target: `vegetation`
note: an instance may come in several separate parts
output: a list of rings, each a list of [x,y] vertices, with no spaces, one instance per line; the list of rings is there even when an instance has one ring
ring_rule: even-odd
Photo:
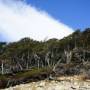
[[[28,38],[24,38],[17,42],[9,43],[8,44],[5,42],[0,42],[0,87],[7,87],[11,85],[10,81],[11,82],[18,82],[17,79],[22,82],[12,84],[13,85],[19,84],[19,83],[23,82],[32,81],[31,78],[35,79],[36,76],[39,80],[40,79],[44,76],[45,76],[44,79],[53,73],[56,75],[70,75],[81,74],[86,73],[89,77],[90,75],[90,28],[88,28],[83,31],[83,32],[80,32],[80,30],[75,31],[75,32],[67,37],[62,38],[64,39],[59,40],[54,38],[46,41],[36,41],[27,37]],[[5,83],[4,86],[2,86],[2,83]]]

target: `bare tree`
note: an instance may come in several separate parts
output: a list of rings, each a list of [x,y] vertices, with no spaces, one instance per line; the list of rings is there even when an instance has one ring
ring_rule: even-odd
[[[13,60],[15,60],[17,64],[20,68],[21,72],[23,69],[23,68],[21,64],[19,62],[19,58],[17,57]]]
[[[1,70],[2,76],[4,73],[4,64],[2,59]]]
[[[40,67],[40,57],[36,54],[34,54],[35,61],[37,61],[38,70]]]
[[[30,60],[29,51],[28,52],[27,58],[26,67],[27,71],[29,68],[29,62],[28,61]]]
[[[49,67],[50,67],[50,57],[49,59],[50,52],[48,52],[45,57],[45,61],[46,61]]]
[[[72,55],[72,51],[68,51],[64,50],[64,51],[66,58],[66,62],[68,65],[71,61]]]
[[[61,60],[60,58],[54,66],[53,69],[54,73],[55,71],[56,67],[60,64]]]

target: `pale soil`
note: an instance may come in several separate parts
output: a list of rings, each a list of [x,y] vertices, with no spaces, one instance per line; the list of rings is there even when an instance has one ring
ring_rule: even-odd
[[[7,88],[9,89],[3,89],[6,90],[90,90],[90,80],[83,81],[81,80],[81,76],[74,76],[72,77],[59,77],[55,79],[57,80],[48,81],[50,80],[44,80],[36,82],[34,82],[26,84],[16,85],[18,86]]]

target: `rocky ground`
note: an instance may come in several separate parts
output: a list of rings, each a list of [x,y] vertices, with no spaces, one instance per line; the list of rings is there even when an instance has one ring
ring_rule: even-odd
[[[90,90],[90,80],[84,80],[86,81],[81,80],[81,78],[76,76],[70,77],[71,76],[67,77],[59,77],[55,79],[57,80],[44,80],[36,82],[33,82],[31,83],[18,85],[14,87],[12,87],[5,89],[0,89],[3,90]]]

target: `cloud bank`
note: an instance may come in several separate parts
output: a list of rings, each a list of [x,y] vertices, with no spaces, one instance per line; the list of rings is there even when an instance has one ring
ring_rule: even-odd
[[[39,10],[36,8],[30,5],[27,5],[24,1],[12,0],[0,0],[0,40],[5,41],[11,42],[12,41],[16,41],[24,37],[29,37],[36,40],[43,40],[47,37],[48,39],[52,38],[56,38],[60,39],[72,33],[73,31],[73,29],[62,23],[57,20],[56,20],[48,14],[46,12]]]

